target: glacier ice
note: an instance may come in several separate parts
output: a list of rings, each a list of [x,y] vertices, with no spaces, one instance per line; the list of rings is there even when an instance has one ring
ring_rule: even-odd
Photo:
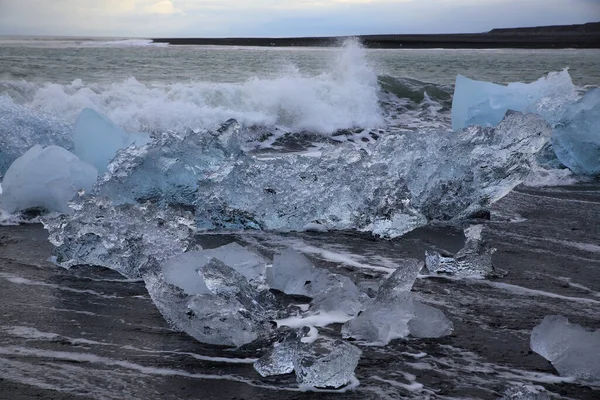
[[[563,316],[553,315],[544,317],[541,323],[532,330],[530,341],[531,349],[552,363],[561,376],[571,376],[579,379],[598,382],[600,378],[600,330],[592,331],[577,324],[571,323]]]
[[[23,106],[16,104],[9,96],[0,96],[0,177],[4,174],[12,162],[36,144],[46,147],[52,145],[59,146],[72,151],[73,145],[71,134],[71,125],[49,114],[35,112]]]
[[[294,358],[294,369],[296,374],[297,382],[304,387],[327,388],[339,388],[351,382],[354,377],[354,371],[357,366],[362,353],[360,349],[342,340],[334,340],[326,338],[319,338],[314,343],[302,345]]]
[[[106,117],[89,108],[85,108],[80,113],[75,123],[73,132],[74,152],[79,158],[95,166],[98,171],[102,173],[106,171],[107,166],[114,157],[118,150],[126,148],[133,145],[139,147],[151,142],[150,136],[145,133],[127,133],[111,121]]]
[[[193,207],[196,203],[197,193],[202,181],[211,175],[226,171],[232,168],[241,151],[237,133],[241,128],[236,121],[230,120],[214,132],[203,131],[199,133],[189,132],[180,136],[167,132],[150,145],[139,148],[130,148],[118,152],[114,160],[108,167],[109,174],[104,175],[95,189],[95,195],[108,197],[116,204],[130,204],[148,201],[164,206],[171,205]]]
[[[600,175],[600,89],[596,88],[587,92],[578,102],[569,105],[560,119],[554,127],[552,141],[554,151],[559,160],[573,172],[583,175]]]
[[[168,323],[175,329],[183,331],[203,343],[238,347],[271,336],[273,329],[272,321],[277,318],[278,312],[275,300],[267,290],[258,291],[238,272],[216,259],[213,258],[197,269],[199,275],[203,280],[208,293],[204,292],[204,287],[201,288],[200,293],[190,294],[165,280],[163,265],[152,259],[144,268],[144,281],[152,300]]]
[[[277,375],[281,375],[295,372],[297,381],[303,388],[339,388],[348,384],[354,379],[354,372],[362,353],[360,349],[342,340],[323,337],[319,337],[315,341],[303,342],[302,338],[308,333],[308,326],[301,329],[288,332],[281,341],[277,343],[262,357],[253,364],[255,369],[262,377]]]
[[[162,263],[162,269],[164,280],[170,284],[178,287],[184,291],[187,295],[200,294],[208,294],[210,292],[204,280],[198,272],[198,270],[209,262],[209,258],[205,257],[202,252],[197,250],[187,252],[168,259]]]
[[[286,231],[302,231],[308,222],[319,221],[330,229],[367,231],[386,238],[399,236],[434,219],[448,220],[487,206],[507,193],[527,176],[538,152],[548,143],[551,134],[549,126],[537,116],[511,112],[497,128],[471,127],[452,134],[445,132],[423,134],[405,133],[385,135],[371,147],[360,149],[348,143],[325,146],[320,157],[310,157],[300,154],[254,155],[241,153],[238,137],[239,126],[233,122],[213,134],[188,134],[181,138],[169,135],[141,149],[129,149],[119,152],[93,194],[111,198],[116,204],[149,201],[161,205],[177,205],[194,208],[199,231],[230,229],[260,229]]]
[[[185,252],[192,246],[195,230],[193,215],[187,211],[174,209],[162,209],[151,203],[114,206],[107,198],[90,197],[72,203],[73,214],[68,216],[64,215],[57,218],[48,218],[43,220],[45,228],[49,231],[49,240],[55,247],[54,253],[56,262],[66,268],[76,265],[95,265],[112,269],[129,278],[141,278],[141,269],[151,258],[161,261]]]
[[[448,274],[458,276],[488,276],[494,274],[495,270],[492,261],[492,255],[495,251],[495,248],[490,247],[482,238],[483,225],[475,225],[465,229],[464,233],[466,238],[465,246],[456,253],[454,257],[445,256],[437,252],[431,251],[426,251],[426,267],[431,273]]]
[[[260,255],[234,242],[212,249],[205,249],[200,253],[205,257],[210,257],[218,259],[238,272],[246,278],[250,282],[258,286],[262,284],[266,276],[267,261]]]
[[[459,74],[456,79],[452,107],[452,130],[458,130],[470,125],[489,126],[495,126],[501,121],[508,110],[537,113],[551,123],[564,105],[575,100],[579,96],[567,70],[562,71],[549,73],[548,76],[528,84],[517,82],[506,85],[501,85],[488,82],[472,80]]]
[[[446,318],[442,312],[432,307],[416,302],[410,292],[415,280],[423,264],[417,260],[406,260],[391,276],[382,283],[375,299],[366,309],[355,318],[345,323],[342,328],[342,335],[346,338],[353,338],[376,344],[386,344],[394,339],[406,337],[410,334],[417,337],[439,337],[449,334],[453,328],[452,323]]]
[[[68,202],[81,190],[90,191],[97,179],[97,172],[94,167],[82,161],[68,150],[52,145],[45,148],[39,145],[35,145],[24,154],[15,160],[7,170],[3,182],[3,192],[0,200],[3,209],[10,213],[35,208],[41,208],[45,210],[66,213],[71,211],[68,206]]]

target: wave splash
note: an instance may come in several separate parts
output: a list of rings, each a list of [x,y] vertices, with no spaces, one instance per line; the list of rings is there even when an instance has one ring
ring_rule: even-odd
[[[72,123],[84,108],[91,108],[103,114],[128,131],[164,132],[169,130],[182,131],[189,129],[213,129],[226,120],[233,118],[246,126],[278,127],[284,130],[297,132],[306,131],[322,134],[330,134],[342,129],[379,127],[385,123],[378,96],[380,89],[375,69],[369,64],[365,51],[356,40],[348,40],[340,50],[328,71],[315,76],[303,73],[295,65],[290,65],[274,79],[253,78],[241,83],[224,83],[198,82],[167,84],[152,84],[140,82],[132,77],[123,82],[108,84],[93,83],[87,84],[78,79],[67,85],[51,83],[15,82],[0,82],[0,91],[11,91],[20,104],[34,111],[49,113]]]

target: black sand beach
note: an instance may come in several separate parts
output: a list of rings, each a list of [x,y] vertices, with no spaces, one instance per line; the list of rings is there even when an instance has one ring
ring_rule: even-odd
[[[87,267],[64,270],[45,261],[53,250],[41,225],[0,227],[0,399],[182,399],[343,399],[460,398],[497,399],[508,385],[528,384],[546,388],[559,398],[598,399],[599,389],[561,378],[546,360],[529,350],[530,331],[545,315],[562,314],[574,322],[598,330],[600,323],[600,184],[579,184],[574,186],[545,188],[519,187],[495,205],[490,220],[485,222],[484,237],[499,250],[494,255],[495,266],[507,272],[504,277],[490,280],[460,280],[422,276],[412,290],[426,302],[444,310],[456,327],[453,335],[439,339],[394,341],[387,347],[361,347],[363,355],[356,372],[361,384],[356,391],[342,394],[296,392],[293,375],[262,380],[249,363],[228,363],[210,357],[251,357],[256,354],[229,351],[200,344],[186,335],[171,331],[151,302],[142,282],[128,281],[109,270]],[[291,234],[283,236],[315,246],[330,246],[346,254],[360,254],[366,261],[373,257],[401,258],[414,257],[423,258],[425,249],[459,250],[464,240],[460,226],[431,225],[392,241],[370,239],[354,234]],[[360,279],[376,278],[379,272],[355,268],[320,257],[313,257],[314,262]],[[214,246],[233,240],[267,248],[274,236],[267,233],[250,237],[242,235],[211,236]]]
[[[600,48],[600,22],[574,25],[502,29],[494,29],[485,33],[455,34],[422,34],[416,35],[408,34],[398,35],[394,34],[384,35],[360,35],[356,36],[367,48],[418,48],[515,48],[536,49],[569,48]],[[285,38],[154,38],[154,43],[168,43],[172,45],[211,45],[234,46],[312,47],[337,46],[349,37],[307,37]]]

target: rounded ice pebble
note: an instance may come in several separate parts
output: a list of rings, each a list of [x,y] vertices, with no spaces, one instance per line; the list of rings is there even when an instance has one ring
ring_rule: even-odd
[[[13,162],[7,171],[2,184],[3,192],[0,201],[0,207],[11,213],[36,208],[65,213],[69,212],[68,202],[74,197],[79,190],[90,190],[96,182],[98,173],[94,167],[80,160],[76,155],[61,147],[52,145],[45,148],[39,145],[35,145],[24,154]]]

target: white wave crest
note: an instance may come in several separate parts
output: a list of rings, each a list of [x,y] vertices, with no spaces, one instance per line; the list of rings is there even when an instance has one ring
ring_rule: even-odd
[[[159,131],[204,128],[210,129],[230,118],[234,118],[246,126],[277,126],[294,131],[307,131],[329,134],[341,129],[378,127],[384,122],[378,99],[379,88],[376,73],[367,60],[365,50],[354,40],[345,44],[328,71],[319,75],[305,75],[294,66],[289,66],[275,79],[253,78],[241,83],[222,83],[200,82],[165,84],[148,84],[139,82],[133,77],[121,82],[109,84],[86,84],[78,79],[68,85],[22,82],[20,91],[21,103],[35,110],[52,113],[72,123],[83,108],[90,107],[104,114],[129,131]]]

